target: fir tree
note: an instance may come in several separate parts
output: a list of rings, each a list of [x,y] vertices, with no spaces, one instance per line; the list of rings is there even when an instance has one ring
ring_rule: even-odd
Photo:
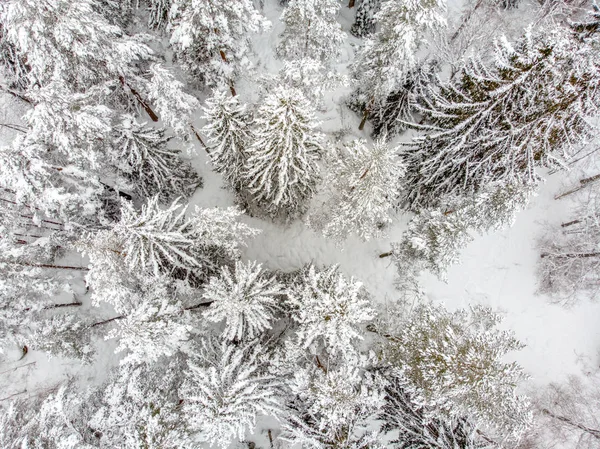
[[[340,4],[335,0],[291,0],[282,13],[281,20],[285,25],[285,30],[281,36],[281,40],[277,47],[277,53],[281,58],[289,60],[313,59],[323,61],[333,61],[339,56],[344,38],[344,34],[336,20]]]
[[[392,222],[391,214],[393,205],[400,193],[400,180],[403,176],[404,168],[397,157],[398,149],[387,145],[384,141],[377,141],[372,148],[367,148],[365,140],[354,140],[332,158],[330,171],[327,177],[327,183],[334,192],[332,198],[324,206],[327,221],[323,228],[323,235],[341,239],[354,232],[365,241],[381,235],[384,227]]]
[[[319,178],[319,169],[318,162],[323,152],[323,135],[316,131],[318,124],[311,106],[299,91],[292,88],[278,87],[264,99],[257,112],[255,120],[255,135],[253,144],[249,147],[245,176],[250,190],[261,207],[273,216],[282,214],[293,216],[304,210],[306,203],[314,193],[316,183]]]
[[[191,0],[174,0],[170,16],[171,41],[179,61],[190,74],[208,87],[228,86],[235,96],[234,79],[252,67],[249,57],[251,50],[250,35],[267,29],[271,25],[255,8],[251,0],[236,0],[225,2],[210,0],[200,2]]]
[[[247,147],[251,142],[252,135],[250,125],[250,117],[247,111],[246,105],[240,103],[237,97],[228,97],[223,91],[215,90],[212,97],[207,100],[204,118],[208,121],[203,130],[208,137],[211,148],[210,155],[214,170],[222,174],[227,184],[238,192],[243,191],[245,166],[247,155]]]
[[[203,299],[211,303],[209,308],[204,312],[204,316],[208,321],[217,322],[225,320],[225,328],[223,332],[223,337],[228,340],[254,339],[266,330],[270,329],[274,312],[280,308],[281,297],[285,292],[283,286],[276,281],[275,277],[267,275],[260,265],[252,262],[245,264],[237,261],[233,274],[228,267],[223,267],[220,276],[212,278],[203,291]]]

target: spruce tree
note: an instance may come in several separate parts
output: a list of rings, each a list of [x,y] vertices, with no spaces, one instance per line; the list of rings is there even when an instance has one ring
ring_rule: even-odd
[[[212,277],[203,292],[202,297],[210,305],[204,313],[204,317],[210,322],[219,322],[225,320],[225,328],[223,332],[223,338],[230,340],[251,340],[257,337],[263,332],[271,328],[274,314],[281,307],[282,297],[286,292],[283,286],[273,277],[264,272],[261,266],[253,262],[246,264],[237,261],[233,272],[227,267],[223,267],[219,277]]]
[[[245,176],[248,187],[259,207],[273,216],[293,217],[304,211],[307,202],[314,193],[320,170],[318,163],[324,150],[324,136],[316,130],[318,124],[313,109],[301,92],[296,89],[280,86],[265,98],[257,111],[254,123],[255,130],[253,143],[248,149]]]
[[[242,192],[245,185],[244,173],[247,156],[247,148],[251,143],[252,135],[250,126],[251,122],[246,105],[240,103],[238,97],[231,97],[227,95],[223,91],[215,90],[212,97],[207,100],[204,112],[207,123],[203,130],[207,136],[210,146],[210,157],[214,170],[222,174],[226,183],[237,192]]]

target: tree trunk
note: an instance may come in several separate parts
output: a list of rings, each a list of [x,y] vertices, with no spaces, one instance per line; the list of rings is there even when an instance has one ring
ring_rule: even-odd
[[[463,29],[470,20],[474,12],[483,4],[483,0],[479,0],[475,6],[467,15],[463,20],[461,24],[454,34],[452,36],[449,42],[453,42],[458,36]]]
[[[126,316],[125,315],[121,315],[99,322],[97,322],[91,325],[90,327],[94,327],[103,325],[118,320],[126,318]]]
[[[120,76],[119,79],[123,86],[127,86],[133,95],[140,104],[144,109],[153,122],[158,122],[159,118],[149,105],[134,88],[129,85],[125,80],[123,76]]]
[[[48,264],[38,264],[23,262],[15,262],[9,261],[11,262],[4,261],[4,262],[17,265],[26,266],[37,268],[61,269],[72,270],[89,271],[89,268],[85,267],[65,266],[56,265]]]
[[[207,153],[210,154],[210,152],[207,146],[203,141],[201,137],[193,125],[190,124],[190,126],[195,135],[195,136]]]
[[[575,422],[568,418],[563,416],[557,415],[551,412],[547,408],[542,410],[543,413],[568,425],[578,429],[593,436],[595,438],[600,440],[600,430],[591,428],[576,422]]]
[[[577,220],[574,220],[567,222],[561,224],[561,227],[567,227],[576,224],[581,223],[581,220],[579,219],[575,219]]]
[[[580,190],[587,186],[589,184],[594,182],[598,180],[600,180],[600,174],[598,174],[593,176],[586,178],[580,180],[580,186],[574,188],[564,193],[557,196],[555,196],[555,200],[557,200],[569,195],[575,193]]]
[[[393,251],[389,251],[389,252],[382,253],[377,257],[381,258],[385,258],[393,255]]]
[[[598,257],[600,256],[600,252],[592,252],[588,253],[574,253],[558,254],[554,255],[550,253],[543,253],[539,256],[542,258],[551,257],[553,257],[557,259],[566,259],[587,258]]]

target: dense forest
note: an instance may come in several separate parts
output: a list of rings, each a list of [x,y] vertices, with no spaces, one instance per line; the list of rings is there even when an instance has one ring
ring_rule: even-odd
[[[558,0],[308,0],[0,0],[0,316],[0,447],[8,449],[161,449],[226,448],[385,449],[600,449],[600,361],[597,356],[579,374],[531,388],[529,371],[515,357],[527,344],[503,321],[507,314],[488,301],[464,300],[462,307],[449,307],[429,295],[424,275],[445,281],[472,242],[506,231],[535,201],[549,179],[571,182],[553,200],[569,211],[562,223],[547,224],[531,245],[536,252],[536,294],[566,314],[600,295],[600,226],[597,110],[600,103],[600,10],[595,3]],[[367,288],[381,281],[365,267],[379,263],[376,273],[392,272],[391,297]],[[254,244],[266,248],[274,235],[285,236],[271,242],[282,255],[257,259],[248,248]],[[296,256],[308,247],[321,249],[322,258]]]

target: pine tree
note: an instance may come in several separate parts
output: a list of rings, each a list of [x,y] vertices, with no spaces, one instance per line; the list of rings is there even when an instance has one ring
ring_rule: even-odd
[[[366,40],[353,65],[352,69],[360,87],[354,94],[356,101],[363,105],[363,120],[358,128],[362,130],[367,119],[373,111],[385,108],[385,103],[390,95],[401,90],[407,82],[409,76],[414,70],[418,62],[416,55],[426,33],[440,29],[445,25],[445,20],[442,14],[447,6],[443,0],[428,2],[420,0],[412,0],[408,2],[399,2],[395,0],[387,0],[382,3],[381,8],[376,17],[381,29],[370,39]]]
[[[477,59],[470,60],[456,79],[442,86],[439,91],[429,90],[421,94],[422,102],[416,109],[429,121],[429,125],[415,126],[429,133],[415,138],[413,147],[407,154],[408,169],[406,202],[413,208],[435,206],[447,196],[460,196],[476,192],[488,183],[514,178],[533,183],[540,178],[535,169],[540,166],[563,167],[563,157],[568,157],[569,147],[579,141],[591,131],[587,119],[595,107],[596,91],[592,86],[597,76],[595,64],[591,62],[593,51],[575,40],[568,31],[558,28],[537,30],[534,34],[531,29],[514,45],[503,39],[496,46],[494,65],[488,67]]]
[[[258,109],[254,123],[255,131],[254,143],[248,149],[248,156],[245,176],[250,190],[261,207],[273,216],[284,214],[291,217],[303,211],[307,202],[314,193],[316,183],[319,178],[319,169],[318,162],[323,152],[324,136],[316,131],[318,124],[311,106],[298,90],[281,86],[268,95]]]
[[[233,274],[228,267],[223,267],[219,277],[213,277],[204,289],[202,296],[206,301],[211,303],[208,309],[204,312],[204,316],[208,321],[215,322],[225,321],[225,328],[223,332],[223,337],[228,340],[252,340],[271,327],[274,312],[280,309],[281,296],[285,294],[285,290],[281,284],[276,281],[275,277],[267,275],[260,264],[252,262],[245,264],[237,261]]]
[[[280,407],[275,396],[277,384],[274,377],[265,374],[258,356],[264,349],[259,345],[230,346],[226,341],[216,341],[212,339],[204,339],[198,349],[197,357],[189,361],[185,379],[179,393],[183,400],[182,407],[186,425],[192,430],[198,432],[203,441],[225,448],[235,439],[242,440],[246,431],[253,428],[258,414],[277,415]]]
[[[118,81],[120,76],[125,82],[140,76],[135,66],[137,62],[148,59],[152,53],[149,47],[124,33],[119,27],[111,24],[95,9],[95,3],[90,0],[72,2],[65,0],[51,1],[17,0],[9,2],[2,12],[1,22],[8,41],[14,45],[20,54],[26,56],[29,68],[27,75],[30,84],[45,86],[51,81],[61,81],[73,91],[83,91],[86,87],[106,81]]]
[[[249,59],[251,50],[250,35],[268,29],[270,24],[255,8],[251,0],[235,0],[224,2],[209,0],[200,2],[191,0],[174,0],[171,12],[170,28],[172,33],[171,42],[175,50],[178,60],[191,76],[210,87],[228,86],[235,96],[234,80],[239,76],[253,67]]]
[[[184,92],[184,84],[180,81],[167,69],[163,66],[155,63],[150,66],[149,71],[150,78],[145,87],[148,93],[148,98],[153,101],[162,122],[173,129],[177,135],[187,138],[190,134],[192,117],[193,113],[199,108],[200,104],[198,100],[193,96]]]
[[[120,148],[119,159],[115,163],[126,178],[130,180],[140,197],[146,198],[158,195],[160,200],[164,202],[172,201],[175,197],[190,197],[198,186],[202,185],[202,181],[190,164],[184,161],[179,157],[180,151],[168,148],[170,137],[165,137],[165,130],[152,128],[143,123],[137,122],[133,116],[124,116],[121,122],[114,128],[115,144]]]
[[[140,363],[123,363],[115,370],[97,394],[98,398],[94,413],[89,420],[89,426],[94,430],[100,447],[105,448],[114,447],[160,449],[182,449],[193,446],[191,434],[182,419],[180,399],[176,393],[183,380],[184,357],[178,355],[163,363],[159,362],[150,364]]]
[[[401,319],[389,317],[391,325],[378,327],[377,332],[384,337],[381,352],[382,359],[397,369],[404,389],[412,397],[414,402],[430,411],[431,417],[449,422],[467,416],[499,435],[502,439],[517,441],[530,424],[531,418],[528,399],[516,394],[516,385],[526,377],[518,364],[504,362],[505,354],[524,347],[510,332],[496,329],[502,318],[486,307],[477,306],[468,311],[461,310],[451,313],[442,307],[425,302],[416,305]]]
[[[170,357],[178,351],[184,342],[188,340],[192,327],[188,316],[168,279],[148,279],[148,283],[143,285],[134,302],[127,307],[126,314],[111,331],[106,334],[105,339],[118,339],[119,344],[115,351],[119,352],[127,350],[129,354],[121,361],[127,363],[154,363],[162,357]]]
[[[371,307],[368,295],[364,290],[362,284],[352,278],[348,279],[340,273],[337,266],[332,266],[319,271],[312,265],[304,269],[296,287],[290,293],[289,303],[295,308],[292,317],[299,327],[296,332],[297,344],[306,349],[313,344],[325,347],[329,353],[346,352],[352,352],[353,342],[363,339],[359,326],[374,318],[374,311]]]
[[[369,373],[361,373],[358,367],[342,363],[336,366],[333,362],[324,367],[313,364],[297,370],[289,384],[291,399],[288,404],[288,411],[282,426],[282,439],[290,444],[313,449],[380,449],[384,447],[380,442],[381,436],[369,429],[369,420],[374,419],[383,404],[382,379]]]
[[[350,233],[355,233],[364,240],[380,236],[384,227],[392,222],[391,214],[393,205],[400,194],[400,181],[403,175],[404,167],[397,158],[398,148],[390,147],[382,140],[375,143],[372,148],[367,148],[365,140],[353,140],[332,158],[330,171],[327,177],[327,183],[335,193],[325,205],[327,222],[322,229],[325,236],[343,239]]]
[[[397,243],[392,243],[392,252],[400,274],[425,269],[429,270],[444,281],[447,269],[460,260],[460,253],[473,239],[473,232],[484,234],[493,230],[498,230],[513,224],[517,213],[526,207],[531,196],[535,193],[536,185],[524,184],[513,182],[491,184],[476,195],[447,205],[446,210],[436,209],[420,209],[415,217],[410,221],[401,241]]]
[[[245,165],[247,157],[247,148],[250,144],[252,136],[250,127],[251,121],[245,104],[240,104],[238,97],[229,97],[223,91],[215,90],[212,97],[207,99],[204,118],[208,121],[203,130],[207,136],[211,147],[210,156],[214,170],[222,174],[227,184],[239,192],[243,190]]]
[[[289,60],[314,59],[326,62],[335,60],[339,56],[344,36],[340,25],[336,20],[339,9],[339,3],[335,0],[291,0],[282,13],[281,20],[285,25],[285,30],[281,36],[281,40],[277,47],[277,53],[281,58]]]
[[[399,432],[391,442],[392,446],[397,449],[416,449],[420,448],[443,449],[478,449],[497,447],[478,435],[478,431],[482,432],[469,419],[461,417],[450,424],[438,419],[432,419],[429,414],[420,404],[416,404],[411,397],[404,389],[404,381],[392,375],[385,389],[385,403],[378,418],[383,422],[382,429],[386,434],[394,432]]]
[[[122,202],[121,220],[110,229],[81,239],[78,245],[80,250],[90,256],[92,266],[87,280],[100,291],[107,287],[113,287],[110,280],[113,275],[121,277],[118,273],[145,273],[157,277],[169,275],[178,279],[185,279],[193,285],[201,284],[223,264],[238,256],[239,247],[244,244],[244,238],[256,235],[257,231],[237,221],[241,212],[235,208],[219,209],[202,209],[196,207],[190,218],[186,217],[187,207],[182,206],[176,199],[167,209],[162,210],[158,204],[158,197],[153,197],[138,213],[129,202]],[[125,298],[134,288],[125,288],[121,295]]]

